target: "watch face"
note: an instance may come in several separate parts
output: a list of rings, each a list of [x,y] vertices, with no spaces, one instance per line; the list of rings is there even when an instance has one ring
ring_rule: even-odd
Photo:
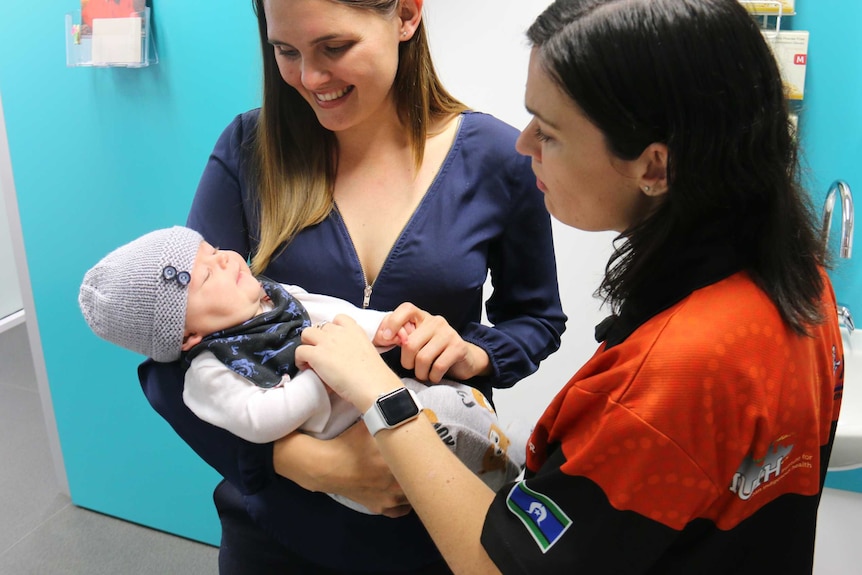
[[[404,421],[418,414],[420,410],[405,387],[385,397],[378,400],[378,405],[385,421],[389,425],[394,425]]]

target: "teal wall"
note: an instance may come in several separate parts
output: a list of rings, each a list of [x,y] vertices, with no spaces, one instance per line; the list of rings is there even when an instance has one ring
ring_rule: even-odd
[[[796,15],[787,20],[794,29],[811,31],[805,97],[799,111],[805,162],[808,168],[807,179],[816,206],[821,207],[830,184],[836,179],[845,180],[853,190],[857,209],[862,210],[862,47],[856,39],[858,25],[862,20],[862,3],[857,0],[796,0]],[[838,301],[850,307],[858,326],[862,326],[862,245],[858,228],[854,234],[854,253],[851,260],[836,260],[836,266],[831,274]],[[826,486],[862,492],[862,469],[853,471],[829,472]],[[836,208],[832,223],[832,247],[837,255],[837,239],[840,234],[840,209]]]
[[[858,24],[862,19],[862,4],[856,0],[797,0],[797,15],[788,20],[794,29],[810,30],[809,59],[806,81],[806,93],[799,112],[805,162],[808,168],[807,181],[817,206],[821,207],[828,188],[835,179],[844,179],[853,190],[857,206],[862,206],[862,47],[855,38]],[[848,305],[862,319],[862,245],[857,241],[854,257],[851,261],[836,261],[837,265],[832,274],[838,300]],[[836,241],[840,231],[840,210],[836,209],[832,225],[832,239]],[[833,247],[837,250],[837,242],[832,242]]]
[[[64,15],[79,8],[78,0],[44,2],[7,2],[0,23],[0,83],[28,263],[52,398],[73,502],[77,505],[198,540],[217,544],[220,530],[210,497],[218,476],[189,450],[148,404],[138,385],[135,368],[142,358],[103,342],[90,333],[78,310],[76,294],[85,270],[111,249],[147,231],[184,222],[199,177],[216,138],[235,114],[259,104],[260,78],[256,23],[250,1],[215,3],[198,0],[156,0],[152,16],[160,63],[145,69],[65,68]]]

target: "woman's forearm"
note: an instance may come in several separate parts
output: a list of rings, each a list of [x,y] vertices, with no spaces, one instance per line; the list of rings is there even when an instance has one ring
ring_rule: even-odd
[[[495,494],[483,482],[461,463],[448,447],[441,441],[427,418],[421,417],[394,429],[380,431],[376,437],[380,450],[410,502],[454,573],[483,575],[499,573],[480,541],[484,521]]]
[[[327,458],[328,445],[312,437],[296,431],[276,441],[273,448],[273,466],[276,473],[296,483],[308,491],[327,491],[326,486],[321,479],[326,474],[316,465]]]
[[[374,438],[379,451],[450,566],[455,572],[482,575],[498,572],[482,546],[480,538],[485,518],[495,493],[461,463],[439,436],[425,415],[421,413],[418,418],[392,429],[382,429]],[[354,321],[346,316],[337,316],[333,323],[318,329],[306,329],[301,336],[304,344],[296,349],[297,360],[309,363],[328,384],[362,413],[366,412],[381,395],[403,387],[403,383],[384,363]]]
[[[361,504],[371,511],[391,517],[397,517],[408,513],[410,509],[405,496],[364,425],[360,423],[351,427],[339,436],[329,440],[319,440],[300,432],[293,433],[275,442],[273,450],[273,465],[276,473],[291,480],[307,490],[341,495]]]

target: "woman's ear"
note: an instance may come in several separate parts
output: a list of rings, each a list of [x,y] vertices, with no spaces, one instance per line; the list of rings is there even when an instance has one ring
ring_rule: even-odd
[[[642,167],[642,172],[639,179],[639,188],[647,195],[653,197],[660,196],[667,192],[668,188],[667,165],[668,167],[668,149],[666,144],[656,142],[647,146],[637,161]]]
[[[400,40],[406,41],[412,38],[421,20],[421,13],[423,0],[402,0],[399,17],[401,21],[400,34]]]
[[[182,347],[181,346],[182,351],[187,351],[196,345],[201,342],[202,338],[200,335],[192,333],[188,332],[184,333]]]

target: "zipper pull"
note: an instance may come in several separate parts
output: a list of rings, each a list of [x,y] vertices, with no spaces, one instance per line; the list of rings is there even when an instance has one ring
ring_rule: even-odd
[[[364,289],[363,303],[362,308],[366,309],[369,307],[372,290],[372,285],[366,285]]]

